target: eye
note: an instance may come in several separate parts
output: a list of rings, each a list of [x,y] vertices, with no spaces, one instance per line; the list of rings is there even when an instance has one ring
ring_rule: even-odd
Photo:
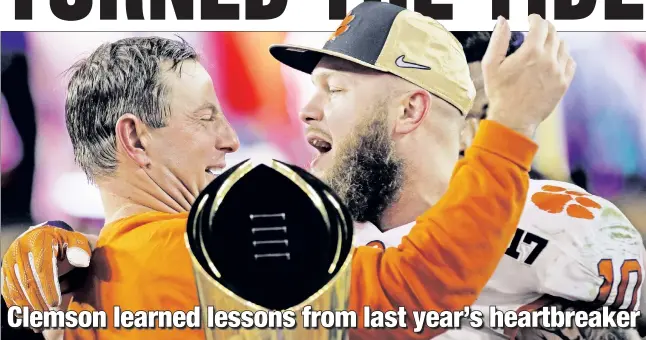
[[[200,120],[209,122],[216,121],[220,115],[221,114],[217,111],[210,111],[212,112],[208,112],[208,114],[205,113],[200,119]]]
[[[330,87],[328,90],[328,92],[332,94],[336,94],[342,92],[343,90],[339,88],[334,87]]]

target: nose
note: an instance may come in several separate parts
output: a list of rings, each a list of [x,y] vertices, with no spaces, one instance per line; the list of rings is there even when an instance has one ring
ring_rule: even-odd
[[[305,123],[308,124],[314,121],[321,121],[324,115],[321,103],[317,96],[313,96],[311,100],[300,110],[299,115],[299,119]]]
[[[226,153],[230,153],[234,152],[238,150],[240,146],[240,142],[236,132],[227,120],[224,125],[219,134],[220,138],[219,137],[216,147],[217,149]]]

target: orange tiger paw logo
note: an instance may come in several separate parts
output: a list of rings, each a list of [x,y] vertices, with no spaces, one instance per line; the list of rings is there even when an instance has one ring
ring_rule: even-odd
[[[531,200],[538,208],[548,213],[557,214],[565,211],[569,217],[591,220],[594,219],[593,209],[601,209],[601,205],[587,197],[589,194],[581,192],[569,190],[561,187],[549,185],[545,185],[540,189],[543,190],[532,195]]]
[[[339,36],[344,33],[349,29],[349,25],[352,20],[354,20],[355,16],[351,14],[350,14],[346,16],[337,29],[329,38],[328,41],[330,41],[334,40]]]

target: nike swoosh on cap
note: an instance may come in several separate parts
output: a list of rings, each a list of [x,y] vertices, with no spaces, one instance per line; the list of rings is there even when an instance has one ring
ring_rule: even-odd
[[[400,55],[395,61],[396,66],[403,68],[412,68],[426,70],[430,70],[430,67],[423,65],[413,63],[405,61],[405,55]]]
[[[462,115],[466,115],[472,107],[476,92],[471,78],[467,61],[462,46],[452,33],[434,19],[411,10],[387,2],[373,1],[364,1],[350,11],[346,21],[337,28],[338,33],[333,40],[327,40],[321,48],[284,44],[272,45],[269,50],[273,57],[288,67],[311,74],[324,56],[331,56],[383,72],[389,72],[438,96],[459,109]]]

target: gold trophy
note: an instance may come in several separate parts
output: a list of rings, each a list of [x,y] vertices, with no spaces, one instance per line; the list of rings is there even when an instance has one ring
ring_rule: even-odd
[[[186,241],[191,256],[202,313],[202,324],[207,340],[300,340],[347,339],[348,329],[339,328],[305,327],[301,311],[306,305],[315,311],[343,311],[348,309],[351,275],[353,229],[351,216],[334,192],[319,180],[302,169],[276,160],[264,161],[247,160],[236,165],[215,179],[198,197],[190,212],[187,226]],[[257,317],[263,328],[245,328],[243,323],[208,323],[214,319],[215,312],[239,317],[244,313]],[[280,323],[278,311],[290,311],[296,323]],[[257,311],[268,311],[268,317],[259,317]]]

